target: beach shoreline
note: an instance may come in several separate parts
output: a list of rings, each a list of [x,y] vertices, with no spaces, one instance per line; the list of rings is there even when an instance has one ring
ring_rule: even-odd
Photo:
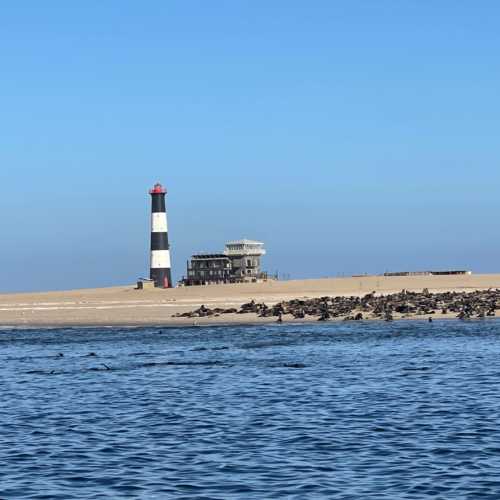
[[[197,328],[221,328],[242,327],[246,328],[268,326],[309,326],[313,324],[321,324],[316,318],[309,318],[301,320],[285,319],[279,324],[276,320],[260,321],[224,321],[218,322],[214,321],[184,322],[168,322],[125,324],[120,323],[112,324],[103,324],[99,323],[87,324],[70,323],[48,324],[26,324],[4,325],[0,324],[0,331],[5,330],[48,330],[71,329],[85,330],[86,329],[119,329],[130,330],[148,328],[156,329]],[[367,318],[356,322],[342,320],[344,319],[335,318],[324,322],[322,324],[345,324],[349,323],[368,324],[387,323],[382,319]],[[428,317],[416,316],[401,318],[396,318],[390,322],[397,324],[403,324],[417,322],[421,322],[428,323]],[[443,316],[433,317],[433,321],[455,322],[460,321],[457,317]],[[493,317],[482,319],[469,319],[468,322],[489,322],[500,318],[500,314]]]
[[[171,316],[193,311],[203,305],[209,308],[239,308],[242,304],[253,301],[270,305],[295,299],[305,300],[323,297],[361,297],[374,292],[378,297],[398,293],[402,290],[420,292],[427,288],[431,293],[454,292],[472,292],[481,290],[500,289],[500,274],[472,275],[387,277],[381,276],[369,276],[346,278],[328,278],[316,280],[270,281],[262,283],[184,287],[169,289],[137,290],[132,286],[34,293],[0,294],[0,325],[35,327],[75,327],[90,326],[101,327],[110,326],[119,327],[158,326],[169,327],[182,326],[251,325],[270,324],[277,321],[275,317],[258,318],[256,314],[226,314],[201,318],[176,318]],[[299,324],[299,320],[283,315],[283,323]],[[410,316],[403,319],[428,319],[425,315]],[[316,317],[307,317],[300,321],[306,323],[317,321]],[[434,319],[440,319],[442,315],[434,314]],[[339,317],[328,321],[342,321]],[[395,314],[394,320],[402,318]],[[449,314],[442,317],[452,318]]]

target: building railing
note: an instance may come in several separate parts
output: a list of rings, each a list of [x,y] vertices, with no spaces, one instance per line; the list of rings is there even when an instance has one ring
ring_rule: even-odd
[[[252,249],[250,248],[251,249],[234,250],[230,249],[226,249],[224,250],[224,254],[228,256],[230,255],[235,256],[244,256],[249,255],[262,256],[266,254],[266,250],[261,248]]]

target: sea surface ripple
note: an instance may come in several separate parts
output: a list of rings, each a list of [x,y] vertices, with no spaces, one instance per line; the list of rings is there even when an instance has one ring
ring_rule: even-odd
[[[254,499],[500,499],[500,321],[460,321],[282,325],[244,327],[12,329],[0,329],[0,370],[1,392],[0,417],[0,498],[66,499],[97,498]]]

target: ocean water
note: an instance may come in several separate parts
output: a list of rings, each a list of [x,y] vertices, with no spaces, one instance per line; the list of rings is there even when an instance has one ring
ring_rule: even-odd
[[[285,325],[249,327],[48,329],[42,330],[0,330],[0,498],[72,499],[91,498],[262,499],[500,499],[500,324],[499,320],[461,322],[457,321]]]

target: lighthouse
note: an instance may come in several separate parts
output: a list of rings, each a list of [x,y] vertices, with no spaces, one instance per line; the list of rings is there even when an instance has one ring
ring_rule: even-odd
[[[166,207],[165,200],[166,190],[159,182],[148,192],[151,196],[151,250],[150,273],[150,279],[154,281],[155,287],[166,288],[172,287],[170,253],[169,249],[168,236]]]

